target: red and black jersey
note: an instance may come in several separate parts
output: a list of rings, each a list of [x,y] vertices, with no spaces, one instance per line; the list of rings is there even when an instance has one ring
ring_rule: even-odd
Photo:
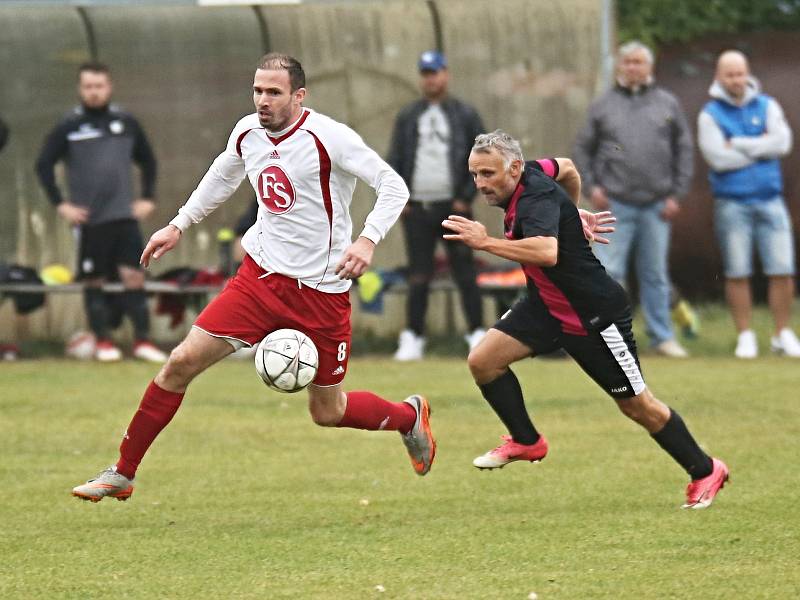
[[[564,190],[551,177],[557,176],[557,171],[551,172],[555,161],[534,161],[527,163],[517,188],[505,207],[504,233],[506,238],[512,240],[533,237],[554,237],[558,239],[558,261],[554,267],[542,267],[523,264],[531,300],[559,321],[564,332],[573,335],[585,335],[588,329],[603,329],[628,308],[628,298],[623,288],[607,274],[604,268],[594,255],[588,242],[585,238],[578,210]]]

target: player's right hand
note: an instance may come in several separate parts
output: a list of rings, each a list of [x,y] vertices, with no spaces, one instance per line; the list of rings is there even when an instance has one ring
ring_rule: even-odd
[[[149,266],[151,258],[156,261],[167,252],[176,246],[181,237],[181,230],[174,225],[170,224],[156,232],[151,236],[140,258],[140,264],[145,267]]]
[[[57,205],[57,211],[59,215],[72,225],[79,225],[88,221],[89,217],[89,212],[88,208],[73,204],[66,200]]]

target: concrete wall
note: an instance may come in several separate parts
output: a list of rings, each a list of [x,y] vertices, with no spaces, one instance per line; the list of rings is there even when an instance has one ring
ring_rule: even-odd
[[[441,43],[451,62],[452,92],[476,105],[489,128],[503,127],[521,138],[529,156],[567,154],[590,99],[601,85],[601,2],[590,0],[499,0],[489,3],[479,0],[386,0],[382,2],[334,2],[311,5],[207,8],[185,6],[0,8],[0,70],[5,76],[0,91],[0,109],[13,134],[0,160],[0,258],[37,267],[56,262],[73,265],[75,250],[72,232],[56,216],[34,178],[33,163],[47,130],[76,102],[75,73],[78,64],[94,55],[113,67],[116,101],[133,112],[142,122],[159,157],[158,212],[143,227],[146,236],[170,220],[226,141],[229,131],[239,117],[252,111],[250,88],[255,63],[264,50],[283,50],[300,58],[308,74],[308,106],[349,124],[382,154],[386,150],[395,112],[417,96],[415,63],[419,53]],[[179,247],[153,270],[157,273],[177,265],[210,266],[216,262],[215,232],[233,223],[254,195],[244,187],[204,223],[191,229]],[[77,299],[53,298],[48,310],[71,318],[33,315],[30,334],[43,336],[46,328],[63,335],[74,329],[82,314]],[[405,263],[402,233],[397,227],[376,251],[376,266],[391,268]],[[400,299],[390,301],[384,318],[356,316],[356,325],[387,333],[403,324]],[[372,205],[371,191],[360,184],[354,202],[354,224],[362,221]],[[0,311],[0,336],[14,335],[8,303]],[[437,299],[431,315],[431,325],[436,328],[445,309]],[[493,221],[498,232],[498,214],[480,210],[478,215]]]

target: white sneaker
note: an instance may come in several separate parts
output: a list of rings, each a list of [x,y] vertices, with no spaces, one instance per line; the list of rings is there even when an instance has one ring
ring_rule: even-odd
[[[776,337],[772,337],[771,342],[771,348],[773,352],[789,357],[800,357],[800,341],[794,332],[788,328],[783,328]]]
[[[149,341],[137,341],[133,348],[133,355],[135,358],[149,362],[161,363],[165,363],[168,358],[166,354]]]
[[[403,330],[399,337],[398,348],[394,355],[394,359],[398,361],[406,361],[421,360],[424,355],[424,350],[426,341],[424,337],[418,336],[411,330]]]
[[[464,338],[468,345],[471,352],[483,338],[486,334],[486,330],[482,328],[477,328],[470,333],[464,335]]]
[[[95,349],[94,356],[97,361],[104,362],[114,362],[122,360],[122,354],[121,350],[108,340],[98,340]]]
[[[737,343],[734,354],[737,358],[744,359],[755,359],[758,355],[758,348],[756,336],[753,330],[748,329],[739,333]]]
[[[654,350],[661,355],[672,358],[686,358],[689,356],[687,351],[674,339],[670,339],[660,343],[654,347]]]

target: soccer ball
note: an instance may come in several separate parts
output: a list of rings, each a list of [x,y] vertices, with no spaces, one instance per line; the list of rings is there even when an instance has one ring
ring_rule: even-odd
[[[255,355],[255,364],[257,373],[265,384],[276,391],[287,393],[293,393],[301,390],[311,383],[316,375],[318,366],[318,351],[310,338],[302,332],[292,329],[280,329],[271,333],[259,343]]]

